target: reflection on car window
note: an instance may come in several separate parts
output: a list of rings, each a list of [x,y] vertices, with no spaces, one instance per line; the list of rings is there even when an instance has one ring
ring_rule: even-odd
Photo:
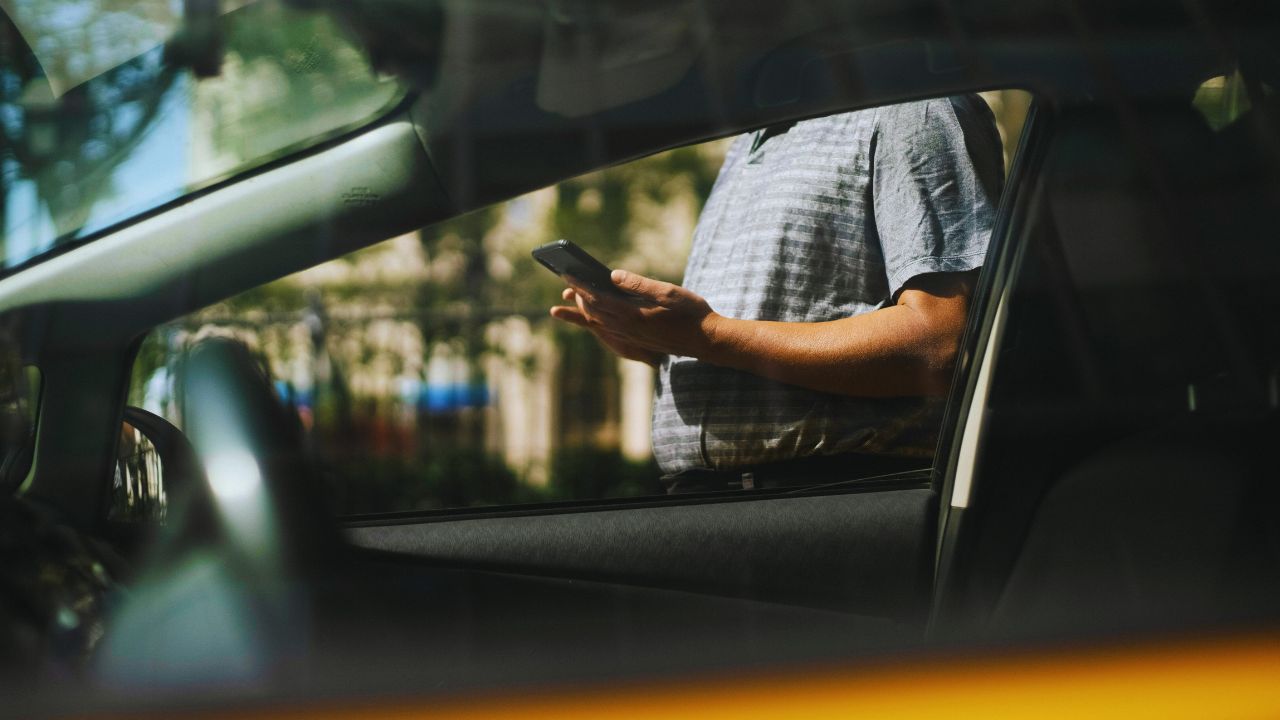
[[[1212,129],[1216,131],[1228,126],[1252,108],[1249,89],[1242,74],[1237,70],[1230,75],[1216,76],[1205,81],[1198,87],[1192,102],[1194,108],[1201,114]],[[1253,90],[1268,96],[1273,90],[1263,83]]]
[[[15,0],[0,4],[0,261],[7,269],[206,185],[318,141],[375,116],[400,96],[397,82],[378,80],[365,58],[326,15],[293,10],[280,0],[226,4],[226,13],[208,20],[211,30],[202,36],[168,0],[148,0],[132,3],[96,3],[73,0]],[[212,37],[207,48],[189,38]],[[99,40],[111,36],[109,47]]]
[[[42,376],[38,368],[32,365],[22,365],[16,355],[12,353],[14,346],[9,337],[4,337],[0,343],[0,484],[6,492],[12,492],[26,480],[31,469],[39,411],[39,404]]]
[[[564,281],[538,266],[529,251],[558,238],[569,238],[603,262],[666,283],[694,282],[697,249],[725,198],[723,186],[732,164],[754,162],[857,119],[834,116],[805,122],[781,135],[764,131],[675,150],[578,178],[391,240],[248,292],[156,329],[143,343],[133,374],[129,402],[181,424],[172,380],[181,351],[209,334],[237,338],[270,368],[278,397],[297,413],[340,513],[353,514],[659,495],[672,491],[670,459],[654,449],[666,426],[655,427],[655,406],[660,413],[664,386],[678,381],[674,358],[651,365],[622,357],[581,327],[554,320],[547,309],[563,301]],[[921,448],[908,456],[911,468],[929,465],[941,401],[875,399],[884,411],[870,435],[882,441],[848,445],[870,461],[866,475],[906,466],[887,462],[903,445]],[[1003,142],[992,126],[988,145],[999,181],[1002,148],[1014,146],[1030,98],[1013,92],[992,94],[972,107],[990,122],[993,107]],[[774,389],[776,398],[806,397],[855,418],[867,413],[818,393]],[[959,276],[982,264],[985,237],[962,265],[948,254],[937,270]],[[749,407],[769,409],[769,396],[741,394],[722,405],[746,419]],[[928,262],[904,257],[902,281],[909,290]],[[673,489],[724,490],[766,486],[737,472],[732,484]],[[953,107],[915,104],[893,110],[908,119]],[[718,303],[735,300],[706,282],[689,285]],[[831,481],[830,468],[805,467],[814,483]],[[991,179],[970,169],[967,181],[974,193]],[[725,428],[693,425],[693,431],[722,438]],[[780,223],[794,222],[796,209],[787,205],[777,213]],[[889,280],[881,278],[866,292],[890,294]],[[766,466],[778,455],[760,454],[748,464]],[[872,109],[861,119],[897,117]],[[957,124],[954,132],[962,154],[966,141]],[[876,295],[867,312],[891,299]]]
[[[121,430],[118,449],[114,465],[111,499],[107,516],[107,520],[129,522],[164,521],[168,505],[165,487],[163,481],[163,468],[159,452],[147,436],[129,423],[124,421]]]

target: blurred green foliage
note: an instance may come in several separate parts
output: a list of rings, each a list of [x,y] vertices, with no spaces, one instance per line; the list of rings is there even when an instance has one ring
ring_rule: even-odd
[[[616,450],[585,445],[561,449],[555,455],[552,462],[551,481],[546,492],[546,500],[570,500],[650,496],[663,494],[664,490],[658,479],[661,473],[655,461],[636,462],[627,459]]]
[[[531,259],[530,249],[561,237],[570,237],[611,266],[626,261],[634,269],[678,281],[693,224],[718,170],[724,142],[705,147],[681,148],[571,179],[544,191],[475,211],[418,232],[419,258],[407,257],[405,245],[382,244],[358,251],[314,270],[255,288],[152,332],[142,341],[133,372],[130,403],[143,404],[147,380],[195,337],[210,332],[235,334],[249,344],[279,378],[286,378],[301,351],[310,367],[326,366],[326,381],[316,383],[305,400],[310,422],[309,442],[318,459],[334,510],[346,514],[488,506],[661,494],[656,463],[626,460],[618,447],[619,362],[586,331],[550,320],[546,309],[559,302],[562,282]],[[440,342],[461,350],[470,384],[484,383],[484,357],[502,353],[532,379],[542,363],[536,355],[516,356],[491,331],[512,316],[528,318],[531,333],[548,338],[556,350],[555,440],[537,481],[505,463],[485,441],[485,417],[477,409],[444,415],[406,407],[403,398],[358,396],[349,385],[353,373],[377,367],[389,386],[410,359],[387,354],[373,339],[370,327],[379,318],[394,317],[428,355]],[[662,249],[637,247],[645,232],[666,242]],[[304,343],[290,331],[308,322],[312,340]],[[374,270],[400,269],[419,262],[418,274],[398,275]],[[671,224],[685,227],[683,238],[660,235]],[[645,252],[664,258],[666,265],[644,266]],[[532,399],[507,397],[500,401],[522,403]],[[406,411],[417,417],[406,424]]]
[[[441,447],[414,458],[372,455],[365,457],[353,455],[325,465],[324,476],[332,510],[341,516],[455,508],[472,508],[549,502],[661,495],[663,491],[656,462],[630,462],[615,450],[579,446],[563,448],[553,455],[551,481],[543,487],[526,484],[499,458],[474,447]]]
[[[1211,128],[1216,131],[1228,125],[1252,107],[1244,77],[1237,70],[1230,75],[1213,78],[1200,85],[1193,99],[1193,105],[1202,115]]]
[[[520,482],[515,473],[498,458],[487,454],[482,449],[467,447],[442,447],[412,458],[361,453],[346,455],[325,464],[324,475],[333,510],[342,515],[348,515],[536,502],[541,499],[535,490]]]

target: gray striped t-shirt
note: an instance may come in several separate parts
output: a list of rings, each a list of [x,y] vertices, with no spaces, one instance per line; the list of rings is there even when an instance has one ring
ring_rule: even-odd
[[[869,312],[893,303],[905,282],[923,273],[967,271],[982,266],[993,219],[993,205],[1002,176],[1001,149],[990,112],[980,98],[969,95],[864,110],[799,122],[778,134],[753,133],[737,138],[731,146],[697,225],[683,284],[704,297],[715,311],[732,318],[795,322],[827,321]],[[653,446],[656,459],[666,474],[694,468],[729,469],[814,455],[856,452],[928,455],[931,451],[940,417],[940,402],[921,398],[861,399],[816,392],[684,357],[668,357],[660,368],[653,418]]]

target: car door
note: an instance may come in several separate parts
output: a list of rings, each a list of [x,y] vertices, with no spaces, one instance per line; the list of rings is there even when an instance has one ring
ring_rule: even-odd
[[[477,75],[433,73],[441,92],[415,94],[350,137],[335,136],[297,156],[264,166],[239,182],[214,183],[189,200],[156,207],[149,216],[108,229],[6,281],[4,308],[25,323],[30,353],[47,369],[43,421],[29,497],[57,507],[80,526],[95,531],[105,514],[109,461],[139,336],[157,326],[352,248],[455,216],[562,179],[654,151],[759,127],[768,121],[801,118],[976,87],[937,70],[953,49],[945,40],[868,45],[841,12],[843,35],[823,33],[824,18],[784,12],[781,24],[771,27],[767,8],[748,18],[722,7],[713,24],[727,32],[700,56],[708,65],[691,75],[683,44],[664,42],[652,47],[673,64],[646,66],[653,55],[622,55],[648,92],[600,90],[585,102],[565,89],[610,86],[620,77],[614,63],[580,62],[552,49],[545,73],[570,72],[557,83],[539,75],[543,17],[497,16],[516,27],[500,37],[525,58]],[[313,568],[302,574],[310,581],[359,588],[352,578],[383,584],[375,597],[396,608],[378,628],[385,638],[397,627],[416,628],[400,651],[411,656],[427,636],[453,626],[452,644],[430,666],[439,671],[486,637],[484,658],[515,657],[535,639],[596,647],[564,673],[584,672],[605,657],[625,668],[627,638],[660,635],[669,641],[639,650],[655,666],[699,646],[698,663],[723,662],[715,639],[731,638],[755,659],[782,652],[839,652],[921,638],[932,594],[939,482],[950,472],[950,454],[920,472],[861,474],[840,485],[682,498],[662,498],[346,519],[344,536],[361,550],[343,583]],[[895,65],[893,80],[866,88],[849,72]],[[973,331],[957,372],[965,378],[984,332]],[[779,48],[780,35],[812,32],[813,47]],[[520,678],[545,662],[523,654],[505,679]],[[569,16],[565,33],[593,37],[591,18]],[[956,432],[966,396],[956,393],[943,436]],[[1006,263],[1005,225],[999,225],[991,257]],[[983,279],[979,299],[998,291],[1000,274]],[[433,622],[411,625],[414,609],[429,611]],[[705,21],[682,15],[687,36]],[[746,78],[745,86],[719,82],[728,76]],[[367,605],[361,617],[374,623],[377,613]],[[679,636],[702,628],[695,644]],[[480,661],[459,670],[485,673]]]

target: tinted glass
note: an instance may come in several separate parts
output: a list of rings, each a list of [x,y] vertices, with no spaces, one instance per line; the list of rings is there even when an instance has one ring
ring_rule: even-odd
[[[163,477],[163,466],[158,450],[146,435],[125,421],[121,429],[119,444],[114,465],[111,498],[107,520],[133,522],[160,521],[164,519],[168,506]]]
[[[261,164],[371,119],[393,103],[402,91],[396,82],[380,79],[328,15],[291,9],[278,0],[222,4],[222,14],[195,15],[181,11],[215,3],[177,3],[161,0],[117,3],[100,0],[5,0],[0,6],[0,263],[10,268],[216,181]]]
[[[657,372],[643,363],[619,359],[583,330],[551,319],[547,309],[558,302],[565,283],[535,262],[529,251],[556,238],[569,238],[610,267],[619,267],[680,284],[695,230],[732,138],[674,150],[580,177],[383,243],[264,286],[156,329],[145,341],[135,367],[129,402],[180,423],[171,379],[183,349],[209,335],[235,336],[259,356],[273,377],[278,397],[294,410],[321,465],[338,510],[345,514],[454,508],[657,495],[665,493],[650,437]],[[1030,98],[1023,92],[988,94],[1007,153],[1015,145]],[[921,427],[923,437],[937,428]]]
[[[31,365],[22,366],[17,357],[9,353],[13,346],[10,342],[0,342],[0,485],[10,492],[25,481],[31,468],[39,410],[39,404],[42,376],[38,369]],[[11,339],[1,336],[6,341]]]

